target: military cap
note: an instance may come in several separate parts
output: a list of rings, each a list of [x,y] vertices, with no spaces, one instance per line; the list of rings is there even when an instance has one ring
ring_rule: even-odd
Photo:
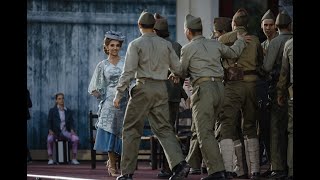
[[[166,19],[157,19],[154,26],[154,29],[161,30],[168,30],[168,24]]]
[[[138,23],[142,24],[149,25],[155,24],[155,20],[154,16],[150,13],[145,11],[143,11],[140,16],[138,20]]]
[[[248,24],[248,15],[247,11],[243,8],[240,8],[234,15],[232,20],[237,23],[235,24],[238,26],[244,26]]]
[[[164,17],[157,13],[156,14],[155,12],[154,17],[156,20],[159,19],[164,19]]]
[[[278,25],[287,25],[291,23],[292,22],[291,18],[288,13],[284,10],[280,12],[277,16],[275,24]]]
[[[263,16],[261,19],[261,21],[265,20],[266,19],[271,19],[275,20],[275,17],[272,11],[269,9]]]
[[[168,24],[167,19],[166,19],[159,14],[157,12],[156,14],[155,12],[154,17],[156,21],[154,27],[154,29],[159,30],[168,31]]]
[[[223,30],[227,32],[230,32],[232,29],[231,25],[232,19],[227,17],[218,17],[214,18],[213,25],[214,23],[214,30],[219,31],[223,31]]]
[[[201,18],[199,17],[195,17],[190,14],[188,14],[185,16],[185,20],[184,25],[187,29],[188,28],[197,30],[202,29],[202,25]]]
[[[105,34],[105,37],[111,39],[120,41],[124,41],[125,36],[123,36],[121,32],[112,31],[111,29],[111,31],[107,31]]]

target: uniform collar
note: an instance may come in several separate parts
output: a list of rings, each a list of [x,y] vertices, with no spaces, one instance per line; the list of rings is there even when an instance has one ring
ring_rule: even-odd
[[[147,37],[152,37],[157,36],[155,33],[151,32],[147,32],[143,34],[142,35],[143,38],[144,36]]]
[[[293,33],[291,32],[281,32],[278,34],[283,35],[293,35]]]
[[[247,29],[243,26],[239,26],[235,28],[234,31],[238,30],[242,30],[247,31]]]
[[[197,41],[195,40],[206,38],[202,35],[198,35],[194,37],[193,38],[191,41]]]

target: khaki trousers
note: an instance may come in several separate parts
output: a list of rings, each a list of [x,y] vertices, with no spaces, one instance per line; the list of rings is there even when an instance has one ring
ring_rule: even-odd
[[[176,137],[172,126],[169,121],[168,95],[165,80],[158,80],[145,79],[141,80],[137,80],[137,84],[131,89],[131,96],[129,100],[125,114],[123,128],[122,154],[121,161],[121,174],[133,174],[136,168],[139,148],[140,143],[140,139],[143,133],[144,119],[148,117],[152,132],[156,135],[163,149],[171,169],[182,161],[184,160],[181,148]]]
[[[192,119],[193,117],[192,125],[195,130],[196,134],[191,139],[189,152],[187,157],[187,161],[194,152],[192,151],[197,151],[197,143],[199,143],[198,147],[199,147],[205,164],[207,165],[208,175],[216,172],[225,170],[221,154],[215,136],[214,129],[215,121],[217,117],[217,112],[219,112],[223,102],[224,92],[224,86],[222,82],[210,81],[205,81],[193,87],[193,90],[191,98],[192,112]]]

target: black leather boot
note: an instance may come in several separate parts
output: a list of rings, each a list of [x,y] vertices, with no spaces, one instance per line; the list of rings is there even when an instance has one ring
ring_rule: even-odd
[[[272,171],[272,173],[267,177],[270,179],[284,179],[287,175],[286,171],[276,170]]]
[[[233,172],[231,172],[227,171],[226,173],[225,171],[225,178],[228,179],[233,179],[234,177]]]
[[[207,174],[208,172],[206,167],[201,167],[201,173],[203,174]]]
[[[116,178],[116,180],[133,180],[133,176],[132,178],[133,174],[124,174],[126,175],[121,175]]]
[[[186,163],[188,162],[185,161],[183,161],[181,162],[172,169],[173,173],[173,175],[168,179],[171,180],[181,180],[187,177],[190,169],[190,165]]]
[[[171,177],[172,175],[172,173],[169,169],[169,172],[165,170],[161,170],[158,174],[157,177],[160,179],[167,179]]]
[[[165,156],[164,156],[163,160],[162,169],[158,174],[157,177],[160,179],[169,179],[173,174],[170,169],[169,165]]]
[[[201,180],[227,180],[227,178],[225,178],[225,173],[227,172],[223,171],[221,171],[213,173],[208,176],[204,178],[201,178]]]
[[[250,178],[252,180],[259,180],[260,178],[260,173],[259,172],[255,172],[254,174],[253,172]]]
[[[270,169],[269,167],[269,169],[260,175],[260,177],[266,177],[270,176],[270,175],[272,172]]]

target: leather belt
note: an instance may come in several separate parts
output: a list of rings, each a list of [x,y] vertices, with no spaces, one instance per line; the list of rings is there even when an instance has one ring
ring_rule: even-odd
[[[195,81],[193,82],[192,86],[195,86],[203,82],[207,81],[211,81],[222,82],[223,81],[223,77],[201,77],[199,78]]]
[[[257,75],[257,71],[255,70],[247,70],[242,73],[245,75]]]
[[[137,78],[136,81],[138,83],[146,84],[144,83],[148,81],[152,81],[156,82],[159,81],[157,82],[164,81],[166,80],[160,80],[156,79],[146,78],[142,77],[144,78]]]

